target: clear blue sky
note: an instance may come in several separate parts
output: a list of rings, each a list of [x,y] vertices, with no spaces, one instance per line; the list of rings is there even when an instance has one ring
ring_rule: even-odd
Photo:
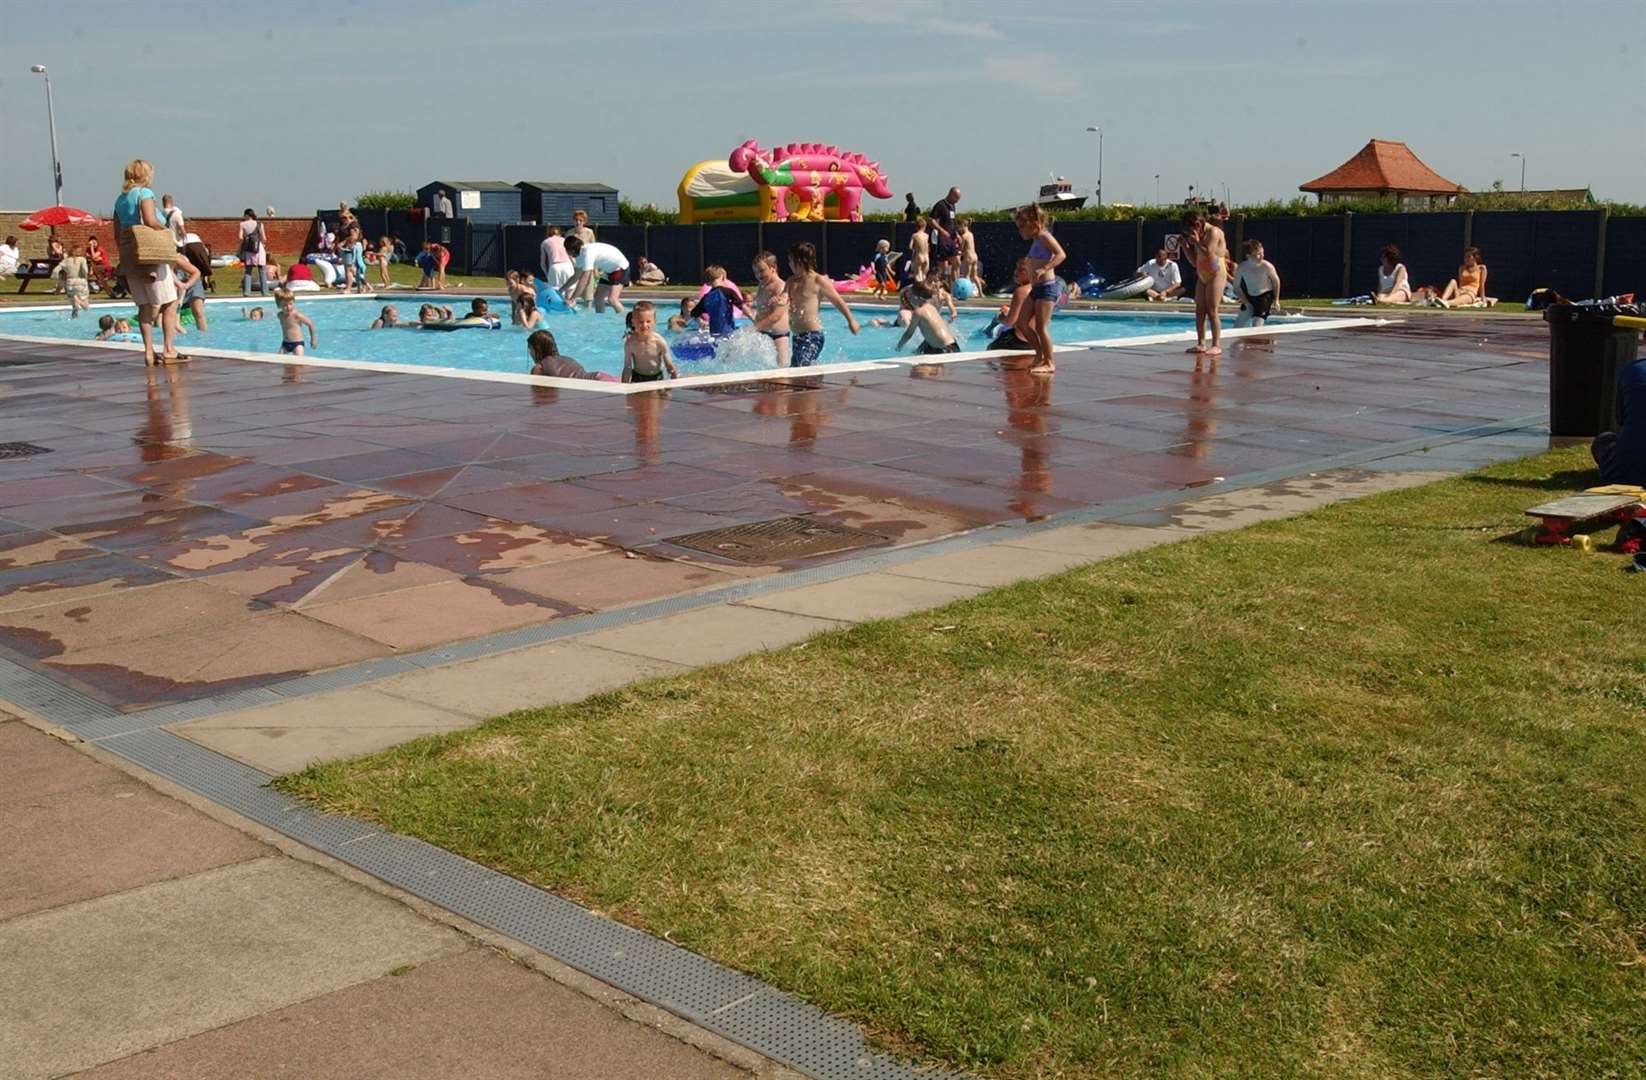
[[[126,4],[92,0],[57,5],[6,0],[0,41],[0,208],[28,209],[51,202],[44,85],[28,66],[47,64],[53,81],[68,202],[102,212],[117,194],[123,162],[138,155],[155,162],[158,183],[192,213],[236,212],[248,205],[305,213],[372,188],[413,188],[434,178],[602,180],[637,201],[673,206],[680,173],[695,161],[724,156],[744,139],[829,141],[879,159],[899,192],[912,189],[926,205],[956,182],[973,208],[1023,200],[1054,169],[1089,191],[1097,179],[1096,123],[1105,127],[1104,189],[1108,201],[1151,202],[1158,172],[1162,201],[1180,200],[1190,183],[1242,201],[1295,195],[1297,185],[1336,166],[1372,137],[1404,140],[1438,172],[1471,188],[1520,184],[1516,151],[1526,154],[1528,187],[1592,187],[1599,197],[1646,203],[1646,27],[1641,0],[1351,3],[1346,0],[1006,3],[965,0],[822,0],[793,4],[723,3],[358,0]]]

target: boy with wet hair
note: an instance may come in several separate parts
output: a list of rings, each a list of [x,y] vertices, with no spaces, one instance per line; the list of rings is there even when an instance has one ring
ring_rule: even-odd
[[[852,334],[860,333],[860,325],[828,277],[816,271],[817,255],[814,245],[802,241],[789,247],[788,258],[792,274],[786,285],[792,329],[791,366],[812,366],[821,355],[825,342],[819,311],[821,301],[826,299],[843,315]]]
[[[753,269],[759,286],[754,302],[754,329],[766,335],[773,342],[777,367],[788,367],[791,360],[791,328],[789,302],[785,284],[778,272],[776,255],[768,251],[760,251],[753,260]]]
[[[933,302],[935,291],[928,282],[915,282],[901,291],[901,304],[911,312],[910,323],[897,344],[897,352],[901,350],[918,330],[923,339],[917,353],[921,355],[939,355],[961,352],[960,348],[948,325]]]

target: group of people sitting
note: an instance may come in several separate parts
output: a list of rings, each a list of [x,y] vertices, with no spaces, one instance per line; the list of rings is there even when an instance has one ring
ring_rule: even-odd
[[[1465,307],[1491,307],[1497,303],[1497,298],[1486,295],[1487,269],[1476,246],[1465,247],[1457,273],[1442,290],[1429,286],[1413,288],[1399,248],[1391,244],[1382,248],[1377,291],[1371,295],[1371,302],[1380,305],[1412,305],[1448,308]]]

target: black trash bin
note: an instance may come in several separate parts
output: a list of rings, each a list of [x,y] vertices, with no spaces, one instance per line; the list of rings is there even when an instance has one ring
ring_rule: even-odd
[[[1546,309],[1543,315],[1550,328],[1550,423],[1553,436],[1591,437],[1613,428],[1615,413],[1615,383],[1620,367],[1635,360],[1640,346],[1640,330],[1615,325],[1612,317],[1619,314],[1636,315],[1639,305],[1588,306],[1559,303]]]

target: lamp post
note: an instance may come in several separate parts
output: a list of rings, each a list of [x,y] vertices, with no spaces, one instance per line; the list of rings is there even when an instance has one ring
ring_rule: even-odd
[[[1155,188],[1155,192],[1154,205],[1158,206],[1160,198],[1160,173],[1154,174]]]
[[[1524,154],[1516,152],[1510,154],[1511,158],[1516,158],[1520,159],[1521,176],[1520,181],[1520,191],[1524,194],[1526,190],[1525,177],[1525,172],[1526,158]]]
[[[1096,192],[1099,208],[1103,205],[1102,187],[1103,183],[1103,129],[1099,126],[1088,126],[1085,131],[1098,133],[1099,139],[1099,166]]]
[[[31,67],[31,73],[41,74],[45,79],[50,136],[54,181],[55,205],[62,206],[62,172],[58,155],[53,104],[49,76],[46,66],[37,64]]]

